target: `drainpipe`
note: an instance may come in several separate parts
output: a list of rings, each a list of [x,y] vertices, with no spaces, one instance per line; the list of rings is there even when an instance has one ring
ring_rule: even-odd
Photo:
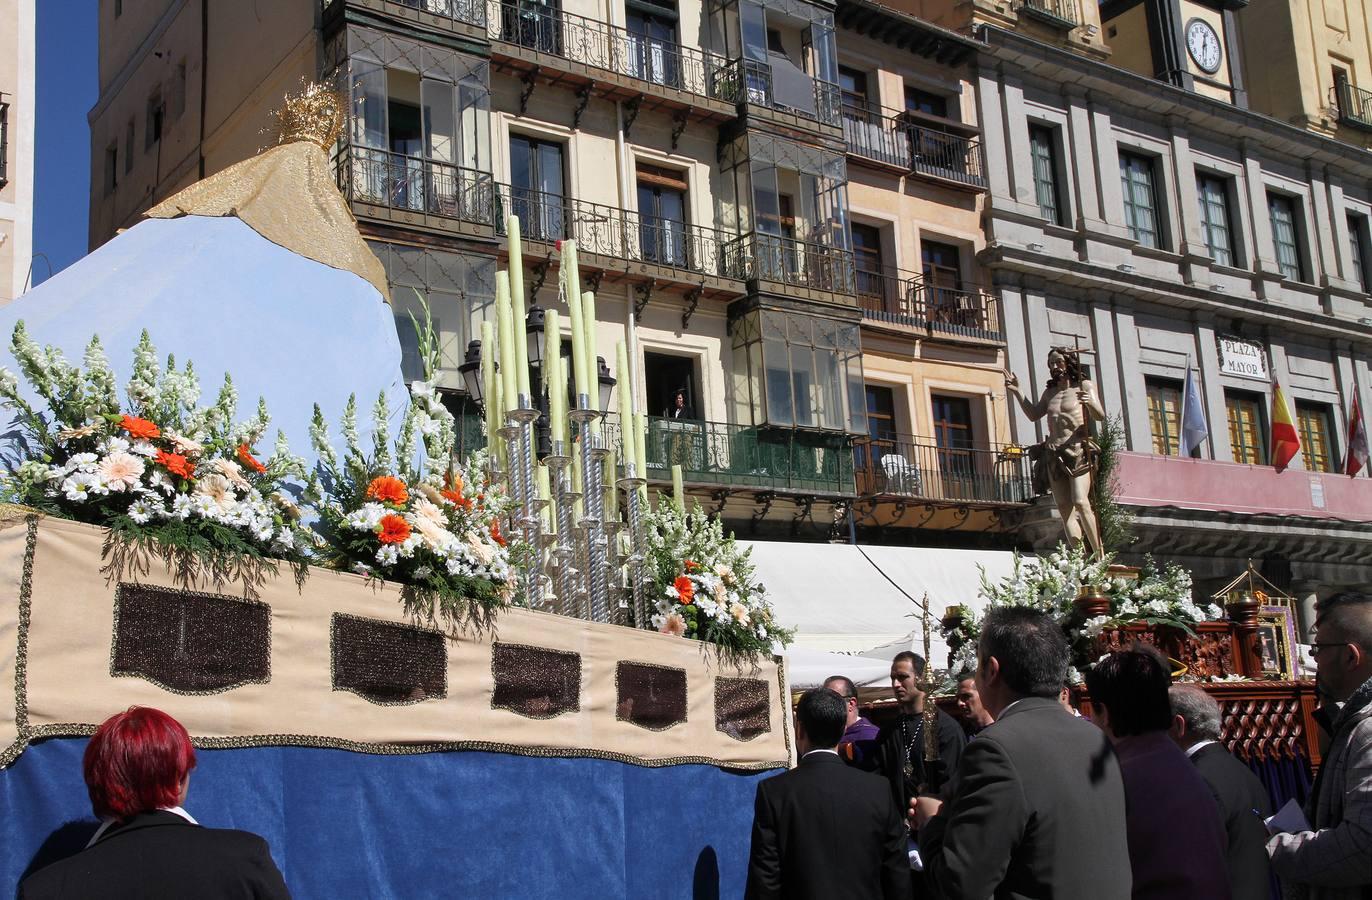
[[[615,100],[616,124],[615,142],[618,197],[620,210],[626,210],[628,206],[629,189],[627,181],[629,172],[629,160],[625,138],[622,101]]]

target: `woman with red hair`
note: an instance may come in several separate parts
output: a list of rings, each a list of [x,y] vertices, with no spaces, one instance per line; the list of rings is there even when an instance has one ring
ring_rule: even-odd
[[[289,898],[289,893],[262,837],[244,831],[203,828],[183,809],[196,756],[185,728],[171,716],[153,708],[133,707],[102,722],[84,753],[83,772],[93,810],[103,823],[84,851],[34,873],[20,884],[19,900],[46,900],[50,898],[206,898]]]

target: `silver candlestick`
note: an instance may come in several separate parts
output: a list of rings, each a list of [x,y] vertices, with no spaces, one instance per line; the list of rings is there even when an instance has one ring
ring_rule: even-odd
[[[572,461],[567,443],[553,440],[550,454],[543,460],[550,470],[555,510],[557,518],[556,543],[551,556],[556,562],[557,584],[557,607],[555,611],[563,615],[575,615],[573,601],[576,591],[577,574],[573,538],[573,508],[578,495],[572,489],[570,468]]]
[[[580,459],[583,495],[583,516],[579,524],[584,531],[585,551],[585,574],[582,580],[586,593],[586,602],[590,619],[601,622],[609,621],[608,595],[606,582],[604,537],[602,525],[604,503],[602,481],[604,462],[608,452],[602,445],[599,432],[594,425],[600,414],[590,407],[589,396],[581,393],[578,397],[577,408],[568,413],[577,428],[581,446]]]
[[[628,508],[628,523],[630,542],[630,553],[627,559],[629,570],[629,589],[635,627],[648,628],[644,580],[644,548],[645,540],[641,489],[647,482],[638,476],[635,463],[625,462],[625,477],[618,482],[625,491]]]

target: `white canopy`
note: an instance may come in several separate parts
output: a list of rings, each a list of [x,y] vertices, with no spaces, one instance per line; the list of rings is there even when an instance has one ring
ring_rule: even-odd
[[[919,604],[926,595],[936,623],[947,607],[962,604],[979,610],[985,604],[979,597],[982,570],[995,582],[1009,574],[1013,564],[1012,552],[926,548],[753,541],[744,543],[752,548],[752,559],[773,603],[780,623],[797,631],[792,653],[811,650],[860,655],[862,659],[882,662],[882,676],[891,657],[902,650],[924,651]],[[934,625],[930,654],[936,668],[946,667],[948,650]],[[849,671],[840,671],[862,684],[855,672],[866,671],[858,658],[847,656],[831,661],[852,660]],[[803,685],[793,662],[791,676],[794,685]]]

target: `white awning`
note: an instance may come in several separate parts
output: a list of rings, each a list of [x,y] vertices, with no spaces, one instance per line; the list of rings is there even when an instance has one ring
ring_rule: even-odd
[[[795,648],[861,655],[867,659],[889,659],[902,650],[924,651],[918,603],[926,596],[935,621],[930,651],[936,668],[946,667],[948,650],[938,633],[937,623],[947,607],[961,604],[980,610],[981,567],[994,582],[1009,574],[1013,564],[1012,552],[927,548],[756,541],[744,543],[752,548],[751,558],[775,608],[780,624],[796,630]]]

